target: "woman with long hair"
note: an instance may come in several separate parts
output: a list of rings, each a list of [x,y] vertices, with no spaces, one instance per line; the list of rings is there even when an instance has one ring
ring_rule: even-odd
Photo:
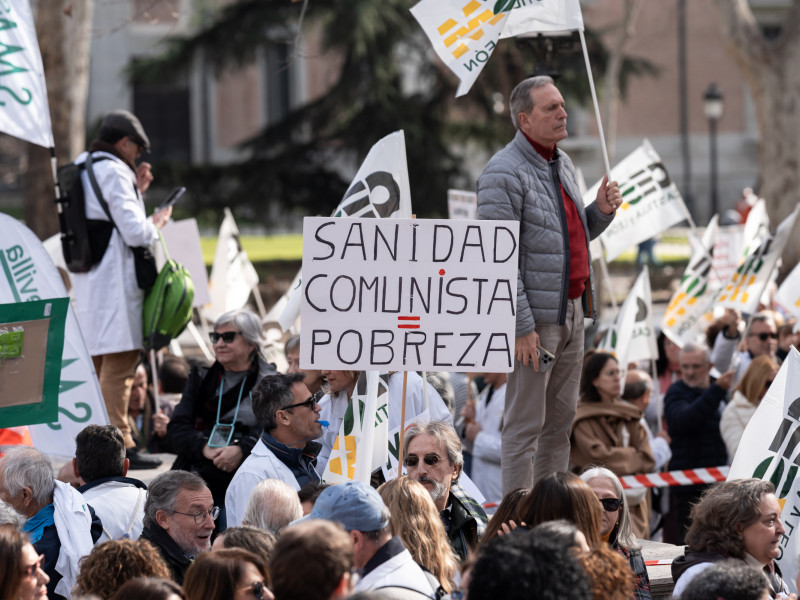
[[[0,600],[47,600],[47,585],[50,577],[43,571],[43,555],[38,555],[26,534],[19,532],[13,525],[1,525],[0,530]]]
[[[527,488],[518,488],[505,495],[497,509],[490,519],[485,531],[480,541],[480,546],[484,546],[500,532],[500,536],[509,529],[524,524],[519,517],[519,511],[522,500],[532,491]],[[503,528],[504,523],[507,527]]]
[[[381,485],[378,490],[391,515],[389,524],[392,534],[400,537],[416,563],[433,574],[447,594],[455,589],[454,580],[458,567],[458,562],[449,542],[439,514],[428,491],[422,484],[406,476],[402,476]]]
[[[183,586],[186,600],[259,600],[275,600],[267,586],[268,570],[265,562],[261,557],[240,548],[228,548],[204,553],[198,556],[187,571]]]
[[[602,536],[609,546],[623,556],[628,562],[635,577],[635,585],[633,595],[634,600],[651,600],[650,584],[645,562],[633,531],[627,500],[618,477],[608,469],[601,467],[591,467],[580,475],[581,479],[586,481],[601,503],[603,508],[601,527]]]
[[[753,359],[739,382],[733,389],[731,400],[726,406],[722,414],[720,422],[720,432],[727,449],[729,465],[732,462],[742,436],[746,427],[779,370],[779,365],[766,354]]]
[[[618,475],[631,475],[651,472],[656,467],[646,426],[641,423],[642,410],[620,399],[621,386],[620,375],[617,360],[610,354],[599,352],[594,354],[585,362],[580,383],[580,398],[572,428],[570,460],[573,471],[577,473],[592,465],[602,465]],[[649,539],[649,504],[647,500],[647,489],[635,496],[628,497],[635,531],[639,538]]]

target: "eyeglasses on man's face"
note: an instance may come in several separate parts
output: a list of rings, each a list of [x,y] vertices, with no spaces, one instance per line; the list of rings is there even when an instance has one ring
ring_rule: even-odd
[[[778,338],[777,333],[762,332],[760,333],[754,333],[750,335],[753,337],[757,337],[761,342],[766,341],[769,339],[777,340]]]
[[[419,463],[420,458],[416,455],[411,454],[405,457],[403,461],[406,467],[416,467]],[[436,454],[428,454],[423,457],[424,463],[429,466],[434,466],[440,461],[440,457]]]
[[[315,404],[319,404],[313,396],[308,399],[302,402],[297,403],[289,405],[280,409],[281,410],[286,410],[301,407],[307,407],[313,410]]]
[[[195,513],[188,513],[177,511],[171,511],[174,513],[192,517],[197,525],[201,524],[205,521],[206,517],[210,516],[212,520],[216,520],[220,512],[220,508],[214,505],[210,510],[206,511],[199,511]]]
[[[216,344],[220,339],[227,344],[229,344],[233,342],[237,334],[242,334],[238,331],[228,331],[220,333],[218,332],[213,332],[209,333],[209,337],[212,344]]]

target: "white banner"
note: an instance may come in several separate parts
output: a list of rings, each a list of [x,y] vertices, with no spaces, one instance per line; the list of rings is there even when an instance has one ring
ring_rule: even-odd
[[[721,289],[732,277],[738,266],[744,251],[744,225],[739,225],[719,227],[715,237],[714,237],[712,266],[709,275],[709,283],[715,288]]]
[[[658,357],[655,332],[652,322],[652,313],[651,290],[648,269],[645,267],[637,278],[614,323],[603,338],[598,346],[597,351],[613,354],[617,359],[619,365],[621,382],[624,381],[628,362],[653,359]]]
[[[793,346],[773,382],[747,425],[730,469],[728,480],[747,478],[757,478],[771,481],[775,486],[777,496],[783,508],[781,518],[786,530],[780,541],[781,554],[777,559],[785,580],[793,592],[795,579],[798,573],[798,562],[800,528],[800,481],[796,456],[800,439],[800,358],[800,354]]]
[[[0,91],[0,130],[13,136],[47,148],[54,146],[44,72],[43,66],[30,5],[28,0],[11,0],[2,5],[2,28],[0,28],[0,43],[3,47],[2,71],[3,81]]]
[[[66,457],[74,456],[76,435],[88,424],[108,424],[108,419],[96,375],[71,304],[67,316],[63,349],[61,379],[59,390],[59,422],[30,426],[34,446],[45,453]],[[0,244],[0,303],[9,303],[68,297],[60,275],[37,236],[19,221],[0,212],[0,230],[3,234]]]
[[[404,132],[400,130],[383,138],[373,146],[355,176],[348,190],[333,213],[333,217],[402,218],[409,220],[412,216],[410,189],[408,177]],[[299,317],[303,285],[302,269],[296,278],[297,284],[294,288],[279,319],[279,324],[284,332],[288,331]]]
[[[500,35],[501,39],[532,33],[580,30],[584,29],[580,4],[579,0],[501,0],[505,5],[503,10],[513,9]]]
[[[300,362],[305,369],[403,370],[489,372],[507,372],[513,369],[519,222],[503,221],[380,219],[349,220],[310,217],[304,219],[303,271],[306,277],[302,305],[303,320]]]
[[[671,299],[662,321],[662,329],[669,338],[680,347],[689,342],[694,342],[710,323],[711,319],[710,311],[721,290],[721,286],[712,284],[712,253],[716,252],[716,239],[718,231],[718,215],[714,215],[704,233],[702,240],[695,245],[692,255],[683,275],[678,288]]]
[[[171,259],[175,260],[189,271],[195,291],[194,295],[193,306],[199,308],[211,302],[209,291],[207,271],[203,259],[199,230],[195,218],[176,221],[170,220],[161,231]],[[160,269],[166,261],[160,243],[155,244],[157,263]]]
[[[461,190],[450,189],[448,192],[448,213],[450,219],[466,219],[477,220],[477,194],[473,192]]]
[[[253,289],[257,287],[259,281],[258,276],[239,240],[239,232],[231,211],[226,207],[224,211],[224,218],[220,227],[214,259],[212,266],[209,285],[210,303],[206,308],[206,316],[213,321],[226,312],[244,307]]]
[[[785,279],[779,288],[775,296],[774,300],[786,313],[794,316],[800,318],[800,264],[798,264]]]
[[[377,370],[360,373],[354,393],[341,424],[340,431],[336,438],[322,478],[325,483],[335,484],[350,481],[358,481],[369,484],[372,472],[383,467],[387,459],[388,404],[389,396],[386,375],[382,376]],[[371,427],[364,426],[372,423]]]
[[[687,218],[688,213],[677,187],[670,178],[659,156],[648,141],[644,140],[643,144],[614,167],[611,172],[611,179],[619,182],[619,187],[623,197],[623,203],[618,209],[613,221],[599,237],[606,251],[606,261],[611,262],[629,247],[651,238]],[[584,201],[586,205],[594,202],[602,179],[584,194]]]
[[[735,309],[745,313],[755,313],[760,300],[793,230],[800,206],[798,206],[790,215],[783,220],[776,230],[774,235],[769,236],[760,241],[756,239],[747,250],[745,257],[720,296],[718,306]]]

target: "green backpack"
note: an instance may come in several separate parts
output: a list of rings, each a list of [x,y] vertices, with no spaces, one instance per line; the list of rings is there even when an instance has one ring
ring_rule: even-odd
[[[146,296],[143,309],[143,324],[144,344],[146,350],[159,350],[167,345],[182,332],[192,318],[193,310],[194,286],[189,272],[181,265],[170,258],[162,236],[159,231],[159,236],[167,261],[159,273],[155,283]]]

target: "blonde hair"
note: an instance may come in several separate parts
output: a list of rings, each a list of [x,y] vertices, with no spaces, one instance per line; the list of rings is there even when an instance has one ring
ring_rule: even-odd
[[[434,575],[448,594],[455,589],[454,578],[458,568],[458,561],[451,547],[439,514],[429,493],[422,484],[406,476],[402,476],[379,486],[378,491],[391,514],[389,525],[392,534],[400,537],[416,562]]]
[[[733,391],[739,391],[750,402],[755,405],[759,404],[767,381],[771,378],[773,372],[779,371],[779,365],[768,356],[760,356],[753,359],[741,379],[735,387]]]

